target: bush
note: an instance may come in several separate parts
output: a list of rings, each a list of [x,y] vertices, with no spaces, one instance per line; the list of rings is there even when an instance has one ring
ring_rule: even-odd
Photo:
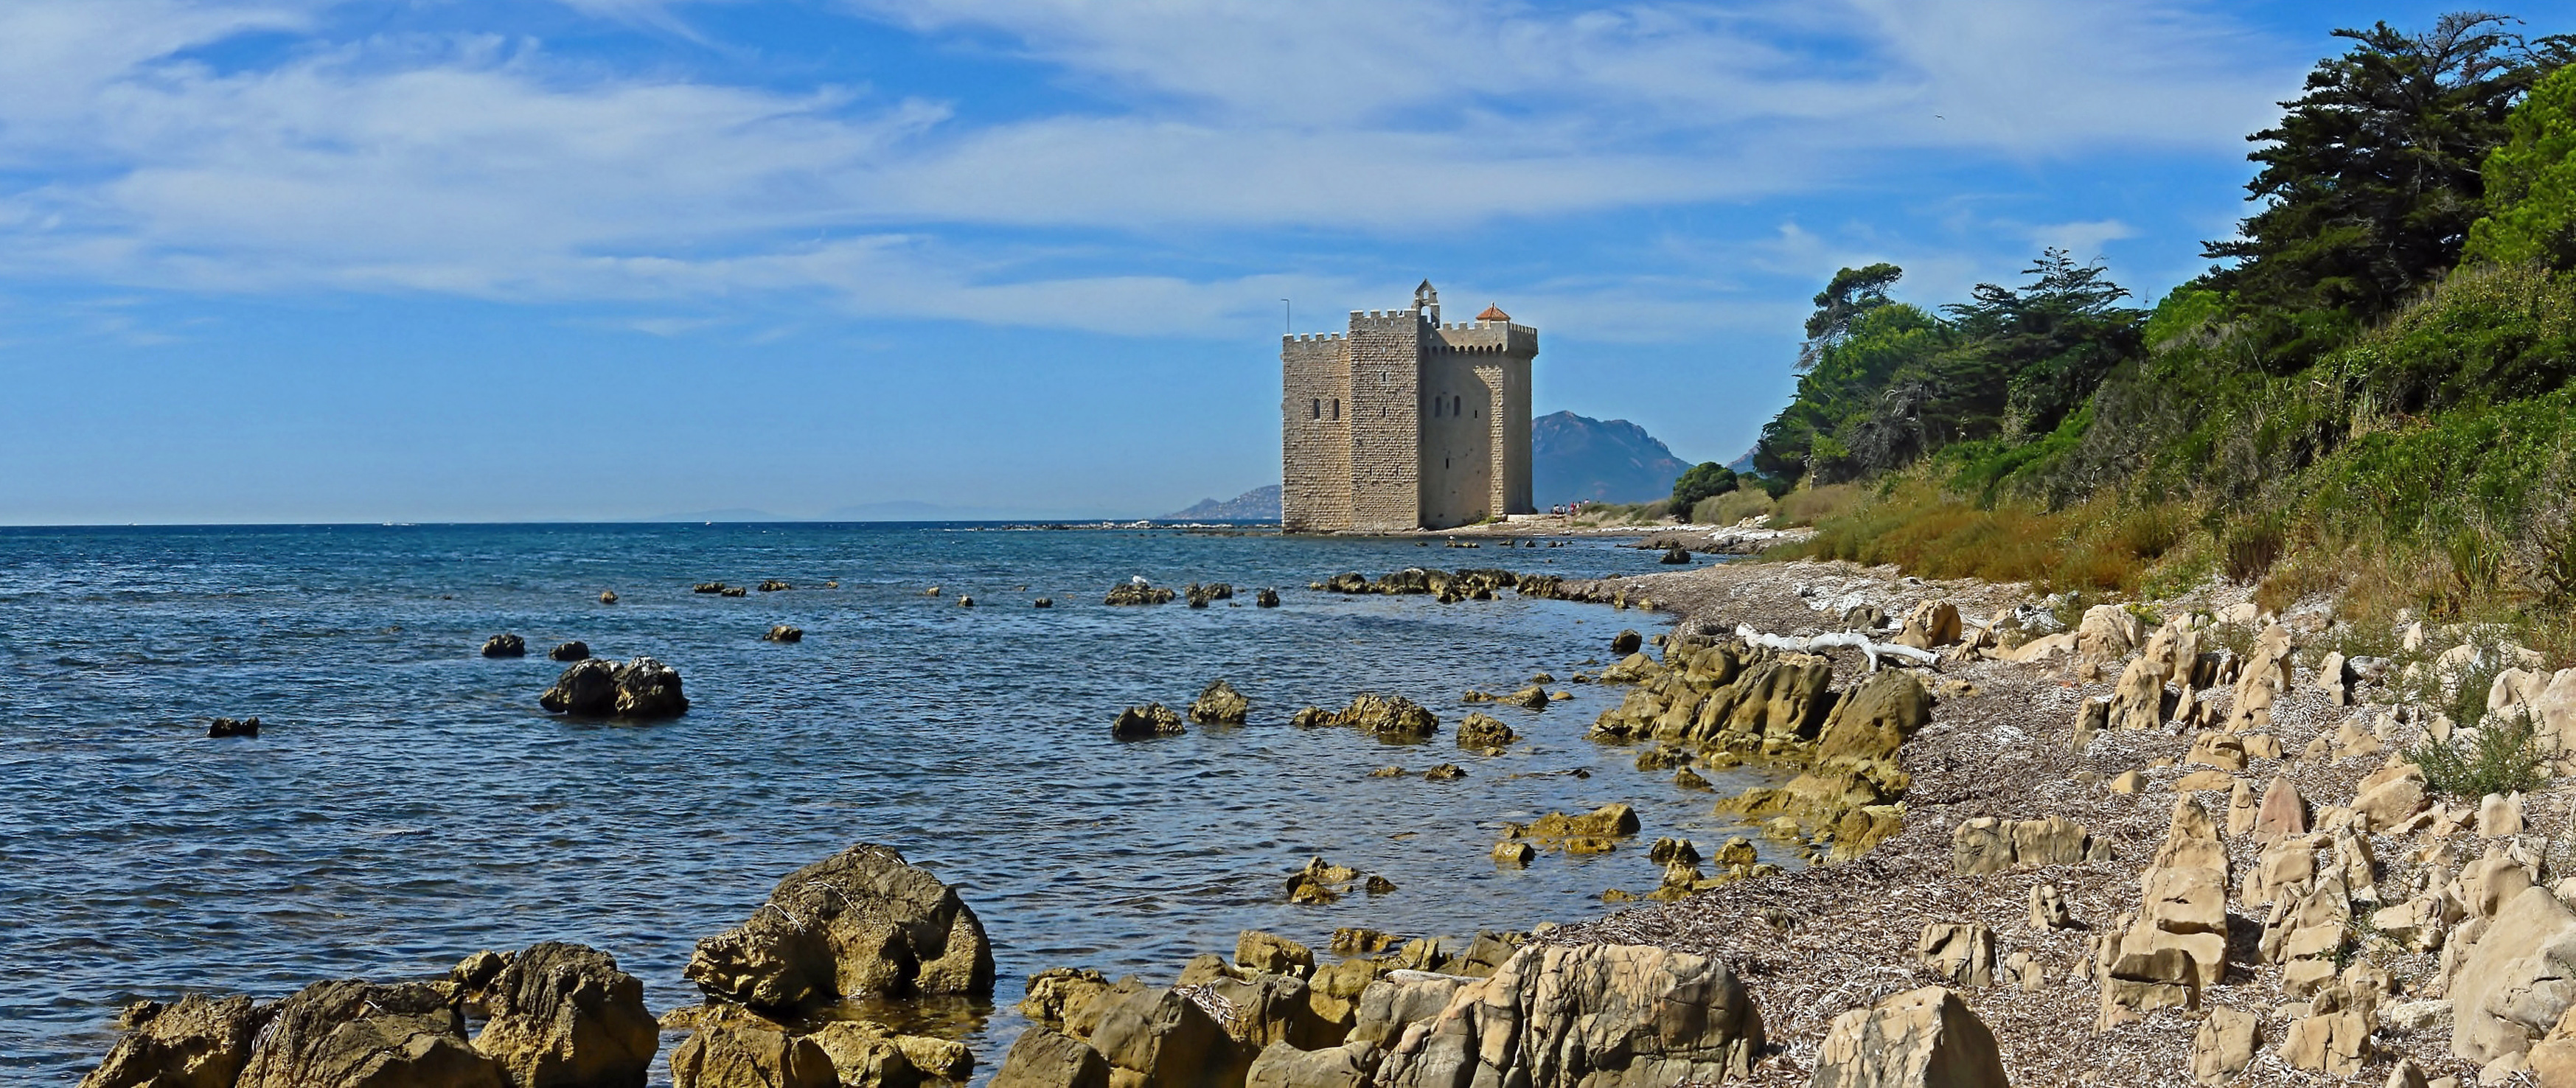
[[[2536,741],[2536,727],[2526,712],[2471,730],[2455,731],[2450,740],[2438,741],[2428,738],[2409,752],[2407,757],[2423,770],[2428,788],[2455,798],[2473,801],[2491,793],[2535,790],[2547,782],[2546,761]],[[2477,694],[2483,711],[2483,687]]]
[[[1832,484],[1792,492],[1779,498],[1776,512],[1778,522],[1788,526],[1810,525],[1861,507],[1868,498],[1866,490],[1858,484]]]
[[[2225,538],[2223,548],[2223,567],[2228,579],[2241,584],[2252,584],[2260,581],[2280,559],[2287,547],[2287,531],[2276,516],[2255,517],[2230,528]]]
[[[1703,500],[1735,490],[1738,485],[1737,473],[1715,462],[1704,462],[1685,471],[1675,482],[1670,500],[1671,509],[1689,511]]]

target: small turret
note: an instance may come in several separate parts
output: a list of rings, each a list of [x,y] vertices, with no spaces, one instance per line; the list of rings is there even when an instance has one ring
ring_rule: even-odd
[[[1414,299],[1414,308],[1423,313],[1424,317],[1434,325],[1438,325],[1440,312],[1436,290],[1427,278],[1418,285]]]
[[[1489,322],[1508,323],[1510,319],[1508,314],[1499,309],[1498,305],[1491,304],[1476,317],[1479,322]]]

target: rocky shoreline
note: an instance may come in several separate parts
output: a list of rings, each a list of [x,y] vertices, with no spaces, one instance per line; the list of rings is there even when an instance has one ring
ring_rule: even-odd
[[[2270,617],[2222,584],[2170,601],[2101,605],[1983,583],[1931,583],[1845,564],[1773,563],[1577,582],[1493,568],[1336,575],[1313,589],[1471,601],[1511,592],[1672,614],[1670,633],[1614,641],[1624,660],[1573,681],[1624,686],[1625,698],[1591,722],[1590,743],[1634,748],[1640,770],[1672,770],[1675,791],[1709,788],[1700,771],[1763,766],[1783,782],[1711,801],[1808,867],[1763,864],[1750,838],[1708,847],[1641,826],[1624,805],[1505,826],[1490,861],[1526,865],[1539,850],[1600,853],[1649,837],[1665,876],[1647,906],[1563,926],[1507,918],[1469,942],[1345,930],[1331,943],[1338,962],[1277,934],[1245,931],[1232,953],[1191,960],[1168,985],[1040,964],[1021,1009],[1036,1025],[1000,1058],[994,1085],[1463,1085],[2100,1083],[2194,1078],[2206,1083],[2576,1083],[2576,1046],[2576,921],[2554,843],[2571,829],[2563,786],[2488,798],[2444,795],[2404,756],[2425,738],[2481,729],[2437,715],[2425,693],[2486,655],[2527,666],[2532,655],[2415,627],[2399,660],[2349,659],[2329,601]],[[85,1085],[639,1084],[655,1050],[636,985],[605,952],[567,944],[471,956],[443,981],[324,982],[279,1002],[199,998],[129,1010],[125,1037]],[[691,1033],[670,1058],[678,1085],[907,1085],[968,1075],[964,1047],[854,1016],[851,999],[992,993],[995,964],[978,920],[953,891],[886,848],[862,845],[790,875],[744,925],[701,941],[686,971],[706,1003],[664,1013],[660,1026]],[[2493,708],[2532,713],[2552,751],[2576,734],[2576,676],[2507,669],[2493,681]],[[1287,723],[1419,742],[1441,731],[1432,713],[1404,699],[1361,693],[1340,711],[1307,707]],[[1288,902],[1329,902],[1364,875],[1316,858],[1283,885]],[[1199,725],[1239,725],[1249,703],[1219,679],[1188,710]],[[577,662],[599,676],[590,711],[659,663]],[[1178,733],[1183,715],[1155,704],[1122,716],[1117,738]],[[1491,753],[1518,738],[1471,714],[1455,734],[1463,753]],[[1552,700],[1544,677],[1500,700],[1540,709]],[[1224,600],[1233,589],[1212,582],[1189,595]]]

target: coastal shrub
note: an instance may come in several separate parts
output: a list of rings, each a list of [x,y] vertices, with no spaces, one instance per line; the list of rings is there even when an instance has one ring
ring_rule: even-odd
[[[2229,527],[2223,541],[2223,568],[2228,579],[2239,584],[2255,584],[2281,559],[2288,542],[2285,526],[2278,516],[2267,512],[2244,520]]]
[[[1737,490],[1703,499],[1692,508],[1690,521],[1699,524],[1734,525],[1746,519],[1772,513],[1775,508],[1774,500],[1766,491],[1750,488],[1741,488]]]
[[[2408,758],[2422,769],[2429,790],[2472,802],[2488,794],[2534,791],[2547,782],[2546,761],[2536,740],[2536,727],[2527,712],[2498,718],[2475,730],[2456,730],[2448,741],[2428,738],[2408,752]]]

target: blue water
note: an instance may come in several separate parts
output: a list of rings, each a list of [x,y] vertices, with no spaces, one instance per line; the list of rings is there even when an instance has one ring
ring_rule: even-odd
[[[1539,669],[1565,677],[1643,615],[1563,602],[1330,596],[1303,587],[1336,571],[1492,565],[1581,576],[1654,570],[1653,555],[1590,541],[1556,549],[1425,550],[1412,542],[920,526],[717,525],[0,529],[0,1060],[5,1083],[71,1084],[103,1055],[122,1004],[191,990],[281,996],[319,978],[434,976],[471,951],[565,938],[605,947],[641,979],[655,1012],[697,1000],[679,973],[695,940],[741,921],[786,871],[862,840],[893,844],[956,885],[992,932],[1002,980],[994,1005],[950,1022],[988,1070],[1024,1024],[1009,1008],[1026,974],[1064,964],[1167,978],[1192,954],[1230,950],[1239,929],[1269,928],[1319,945],[1337,925],[1454,935],[1599,915],[1604,888],[1652,889],[1659,874],[1641,848],[1499,872],[1486,857],[1499,821],[1620,800],[1638,804],[1648,835],[1723,836],[1708,801],[1579,738],[1614,692],[1585,686],[1547,712],[1486,707],[1529,738],[1492,760],[1460,752],[1450,737],[1467,688],[1509,691]],[[649,654],[681,670],[693,708],[683,719],[650,726],[565,724],[534,703],[560,669],[543,650],[571,638],[610,658]],[[1349,731],[1286,727],[1293,709],[1374,689],[1419,699],[1443,718],[1443,736],[1424,747],[1388,747]],[[1133,744],[1108,738],[1118,708],[1152,699],[1178,706],[1220,676],[1253,699],[1252,724]],[[1389,875],[1398,891],[1317,908],[1285,905],[1280,880],[1312,854]],[[1102,593],[1128,577],[1234,583],[1239,607],[1104,608]],[[773,579],[799,588],[735,599],[690,593],[692,582]],[[1461,782],[1364,778],[1372,767],[1464,764]],[[206,718],[260,716],[257,740],[206,740]],[[526,660],[480,658],[484,638],[507,630],[528,639]],[[804,628],[801,645],[760,641],[775,622]],[[1280,586],[1284,608],[1252,608],[1251,588]]]

